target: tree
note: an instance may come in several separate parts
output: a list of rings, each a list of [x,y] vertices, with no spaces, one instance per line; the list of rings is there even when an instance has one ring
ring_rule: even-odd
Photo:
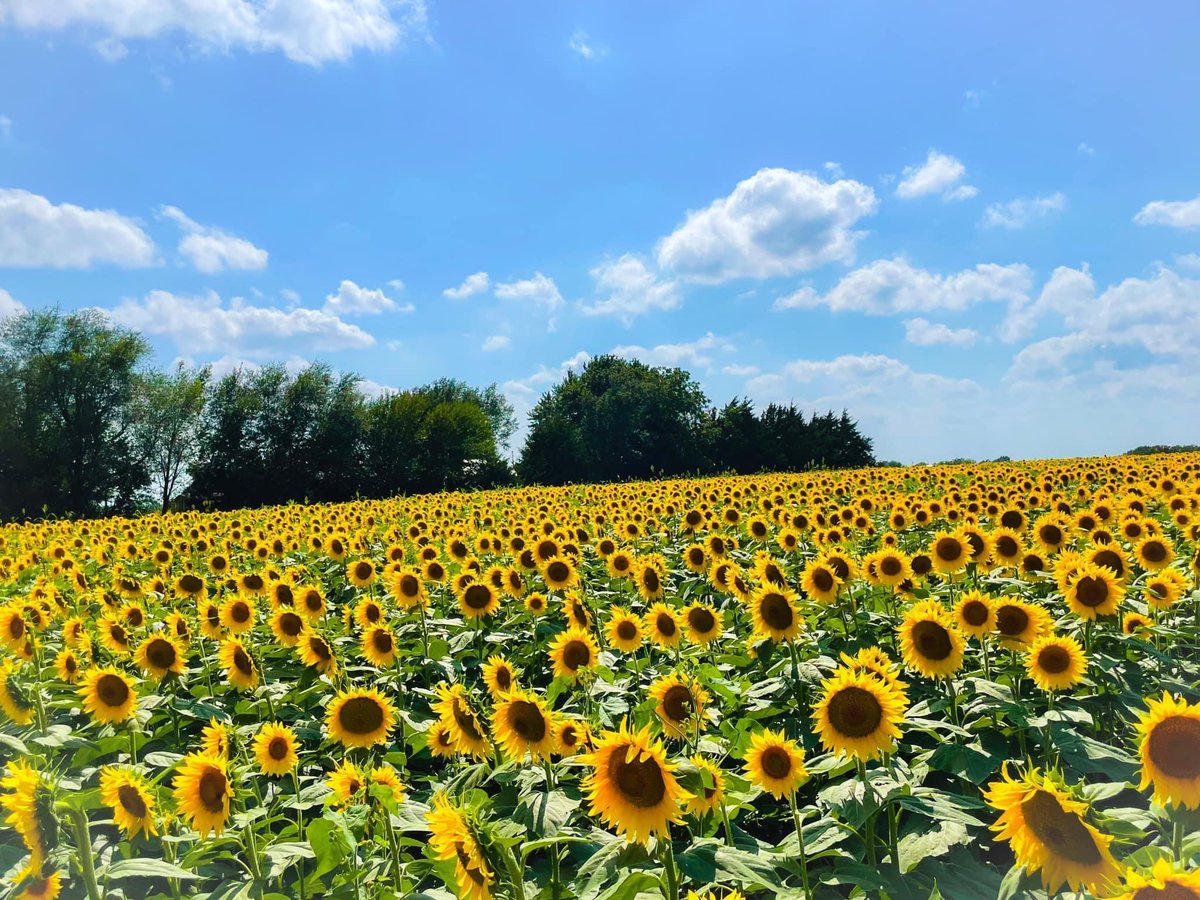
[[[423,393],[436,402],[448,403],[458,401],[464,401],[478,406],[487,418],[497,448],[506,447],[517,427],[515,412],[511,404],[494,383],[483,389],[471,387],[461,380],[450,378],[442,378],[416,389],[418,393]]]
[[[136,368],[149,351],[141,335],[112,326],[99,311],[86,310],[66,315],[50,310],[12,316],[0,325],[0,378],[6,396],[5,445],[17,440],[22,448],[4,465],[7,487],[1,500],[6,516],[43,508],[49,513],[79,515],[130,511],[147,481],[147,471],[136,445],[133,400]]]
[[[135,412],[138,444],[151,472],[151,479],[162,511],[166,512],[179,487],[179,480],[194,459],[199,443],[199,425],[204,406],[205,389],[210,377],[210,368],[191,369],[180,362],[170,373],[152,371],[137,380],[135,394]]]
[[[261,431],[258,427],[258,418],[263,405],[263,399],[252,373],[239,369],[208,385],[200,431],[200,449],[189,468],[190,482],[186,495],[187,504],[194,507],[205,506],[227,509],[254,504],[261,493],[265,474],[263,466]]]

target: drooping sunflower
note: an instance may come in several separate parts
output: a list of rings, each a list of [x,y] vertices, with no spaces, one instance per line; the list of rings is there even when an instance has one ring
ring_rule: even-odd
[[[1191,704],[1164,691],[1162,699],[1148,698],[1146,712],[1140,714],[1137,727],[1141,765],[1140,791],[1152,786],[1154,800],[1161,805],[1176,804],[1192,810],[1200,807],[1200,703]]]
[[[155,794],[141,775],[131,770],[105,766],[100,775],[100,793],[102,801],[113,809],[113,822],[126,833],[127,837],[132,838],[140,831],[146,838],[157,834],[155,823]]]
[[[484,680],[492,697],[498,700],[502,698],[517,687],[518,672],[504,656],[497,654],[488,658],[482,669]]]
[[[798,598],[796,592],[789,589],[772,586],[765,586],[754,592],[748,603],[755,633],[769,638],[776,643],[793,640],[801,633],[803,623],[795,604]]]
[[[200,754],[228,761],[235,756],[238,739],[237,732],[231,723],[221,721],[214,717],[202,728],[200,743]]]
[[[685,609],[682,616],[687,638],[693,643],[699,645],[706,645],[718,639],[723,631],[723,617],[721,612],[709,604],[701,602],[694,602]]]
[[[651,642],[663,648],[673,648],[679,644],[682,638],[682,631],[680,627],[678,615],[672,606],[660,602],[651,606],[644,615],[645,630]]]
[[[260,771],[263,775],[278,776],[291,772],[298,765],[298,756],[296,750],[299,741],[293,729],[278,723],[267,723],[262,726],[256,734],[252,743],[252,749]]]
[[[953,676],[963,664],[964,642],[960,633],[945,610],[935,601],[924,601],[917,604],[906,613],[899,630],[901,649],[905,664],[925,676],[932,678],[943,678]]]
[[[827,604],[834,602],[843,583],[841,578],[837,574],[836,569],[825,560],[819,557],[806,564],[801,579],[801,586],[804,592],[816,602]]]
[[[16,759],[7,764],[8,773],[0,778],[0,808],[8,813],[3,822],[18,833],[30,854],[29,869],[40,873],[47,851],[55,846],[57,836],[56,819],[50,810],[51,797],[48,785],[40,772],[22,760]]]
[[[750,745],[745,754],[745,772],[751,782],[777,799],[792,796],[809,775],[805,767],[803,749],[793,740],[786,738],[783,732],[767,729],[752,735]]]
[[[114,617],[106,615],[99,621],[98,630],[101,644],[112,653],[118,655],[127,655],[133,650],[129,633],[125,625]]]
[[[711,698],[707,691],[693,678],[675,673],[671,673],[655,679],[649,687],[649,696],[656,704],[655,712],[662,723],[664,733],[673,738],[684,739],[693,739],[703,730],[706,710]]]
[[[449,724],[443,720],[439,720],[430,725],[425,734],[426,744],[433,756],[438,757],[449,757],[457,754],[457,746]]]
[[[332,647],[327,639],[311,627],[307,627],[296,647],[299,656],[304,665],[315,669],[322,674],[329,674],[337,671],[337,660]]]
[[[1033,768],[1018,780],[1011,777],[1006,764],[1000,781],[995,782],[983,792],[986,802],[1002,814],[991,827],[999,840],[1009,842],[1018,863],[1031,873],[1039,872],[1045,889],[1053,895],[1065,883],[1077,891],[1084,887],[1091,889],[1112,885],[1120,875],[1120,869],[1109,851],[1111,837],[1104,835],[1087,821],[1088,804],[1071,797],[1060,787]]]
[[[641,646],[644,638],[644,621],[624,607],[612,607],[606,633],[607,640],[611,646],[620,651],[627,653],[635,651]]]
[[[906,703],[903,695],[890,683],[867,670],[843,668],[822,683],[822,695],[813,712],[814,726],[823,746],[831,752],[851,756],[861,760],[878,758],[882,753],[890,752],[900,734],[899,726],[904,718]]]
[[[495,738],[510,759],[520,761],[528,754],[534,761],[548,758],[556,744],[553,716],[540,697],[526,690],[517,689],[509,691],[495,706],[492,719]]]
[[[326,775],[326,785],[331,789],[332,793],[330,800],[335,807],[344,807],[354,804],[366,787],[367,779],[362,770],[348,758],[341,762]]]
[[[187,819],[192,828],[205,837],[211,832],[220,836],[229,818],[231,801],[234,793],[226,762],[219,758],[194,753],[186,756],[183,760],[173,782],[173,792],[179,813]]]
[[[701,772],[701,782],[699,791],[693,792],[691,797],[684,801],[684,811],[694,815],[704,815],[720,808],[724,804],[726,789],[724,773],[712,760],[700,755],[694,755],[690,761]]]
[[[22,876],[18,878],[22,889],[15,896],[15,900],[56,900],[60,895],[62,883],[62,875],[57,871],[36,870],[31,866],[26,868]]]
[[[964,634],[974,637],[984,637],[992,633],[996,626],[996,617],[993,598],[976,590],[965,592],[956,604],[954,610],[954,619],[957,626]]]
[[[137,697],[133,681],[123,673],[112,667],[92,669],[85,676],[79,691],[85,709],[95,721],[117,723],[131,718],[136,709]]]
[[[1125,593],[1123,585],[1109,568],[1091,564],[1082,564],[1071,577],[1064,597],[1072,611],[1082,618],[1092,620],[1103,615],[1112,615],[1117,611]]]
[[[200,602],[197,609],[200,631],[203,636],[217,641],[222,636],[223,628],[221,621],[221,606],[213,600],[205,599]]]
[[[862,648],[852,656],[843,652],[840,656],[842,664],[853,670],[866,670],[891,686],[899,695],[906,705],[908,684],[900,679],[900,667],[879,647]]]
[[[390,794],[393,803],[399,803],[403,801],[406,789],[396,770],[391,765],[385,764],[372,768],[369,774],[371,786],[379,786],[385,788]]]
[[[242,641],[237,638],[229,638],[222,642],[218,655],[218,660],[226,674],[226,680],[231,686],[244,691],[252,690],[258,686],[260,679],[259,667]]]
[[[171,638],[160,633],[149,637],[142,641],[135,654],[135,660],[143,672],[156,679],[161,679],[169,673],[179,674],[184,670],[185,656],[181,646]]]
[[[425,817],[431,832],[430,845],[438,859],[454,862],[457,893],[460,900],[490,900],[494,877],[481,847],[463,813],[452,805],[444,793],[439,793],[434,796],[432,805]]]
[[[591,611],[581,595],[574,591],[568,591],[563,601],[563,613],[569,626],[585,630],[590,629],[593,621]]]
[[[549,652],[555,677],[577,678],[581,669],[595,665],[598,659],[599,649],[594,638],[590,632],[579,629],[571,628],[559,634],[550,645]]]
[[[173,612],[164,617],[165,632],[174,639],[182,648],[186,648],[190,645],[191,637],[191,627],[184,615],[179,612]]]
[[[433,704],[433,709],[448,728],[458,752],[482,759],[487,757],[491,752],[491,745],[481,718],[477,715],[461,684],[448,685],[442,684],[437,689],[437,699]]]
[[[1145,637],[1154,629],[1154,623],[1149,617],[1136,612],[1126,612],[1122,618],[1122,632],[1128,636]]]
[[[634,578],[639,596],[646,602],[661,600],[665,595],[666,582],[665,575],[665,565],[661,557],[653,555],[639,559],[635,567]]]
[[[651,738],[648,726],[638,731],[631,731],[624,721],[618,730],[603,732],[593,750],[579,757],[591,770],[581,784],[591,813],[599,817],[619,834],[631,841],[646,844],[651,835],[667,835],[671,823],[679,823],[682,818],[681,804],[692,796],[678,784],[674,775],[675,765],[668,763],[662,743]]]
[[[1188,872],[1177,868],[1168,858],[1162,857],[1157,860],[1148,872],[1141,872],[1132,868],[1126,869],[1122,892],[1112,896],[1111,900],[1200,900],[1200,869]]]
[[[80,658],[72,647],[64,647],[57,655],[55,661],[55,668],[60,680],[68,684],[73,684],[79,679],[82,666]],[[0,703],[2,703],[2,697],[0,697]]]
[[[397,645],[395,636],[389,627],[380,625],[372,627],[362,636],[361,645],[362,655],[373,665],[380,668],[385,668],[389,666],[395,661],[397,653]]]
[[[1054,691],[1070,689],[1082,679],[1087,669],[1087,658],[1078,641],[1074,637],[1049,634],[1035,641],[1028,649],[1025,662],[1028,675],[1043,691]]]
[[[9,659],[0,664],[0,706],[6,715],[14,724],[22,726],[30,724],[35,717],[35,706],[26,689],[15,676],[17,665],[13,660]]]
[[[369,747],[387,740],[387,734],[395,723],[395,710],[391,700],[376,689],[355,689],[338,693],[327,707],[326,722],[330,737],[339,741],[346,747]]]

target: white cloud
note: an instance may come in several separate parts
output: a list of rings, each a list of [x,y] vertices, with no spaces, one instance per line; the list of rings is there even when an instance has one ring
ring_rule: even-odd
[[[88,209],[71,204],[54,204],[42,196],[18,189],[0,189],[0,266],[15,267],[82,268],[105,263],[128,267],[145,267],[155,263],[155,244],[135,221],[110,210]]]
[[[179,252],[188,259],[197,270],[209,274],[213,274],[227,270],[261,270],[267,266],[268,252],[241,238],[229,234],[219,229],[202,225],[190,218],[176,206],[164,206],[159,210],[162,216],[176,223],[185,233],[178,246]]]
[[[110,37],[96,41],[93,46],[98,55],[105,61],[111,63],[115,63],[125,58],[129,52],[127,46],[121,41],[115,38]]]
[[[301,299],[301,295],[293,289],[285,288],[280,290],[280,296],[284,301],[293,306],[298,305]]]
[[[409,313],[415,311],[412,303],[399,306],[380,289],[365,289],[349,279],[341,281],[337,292],[327,295],[324,308],[326,312],[337,316],[350,315],[375,315],[390,311]]]
[[[592,269],[590,273],[596,283],[596,292],[604,296],[593,304],[580,306],[584,315],[618,315],[627,325],[636,316],[656,309],[665,310],[676,308],[680,302],[678,286],[674,280],[660,281],[641,259],[631,254],[626,254],[614,261],[608,261]]]
[[[468,276],[458,288],[448,288],[443,291],[443,296],[452,299],[464,299],[486,291],[489,286],[489,275],[485,272],[478,272]]]
[[[235,297],[226,304],[214,291],[195,296],[178,295],[156,289],[141,299],[127,299],[105,313],[115,322],[153,336],[165,336],[186,352],[218,352],[262,355],[294,350],[299,345],[319,352],[371,347],[375,342],[371,335],[329,311],[300,307],[286,310],[269,306],[255,306]]]
[[[1093,157],[1096,155],[1096,150],[1085,142],[1081,142],[1077,148],[1077,154]]]
[[[956,185],[966,175],[966,168],[957,158],[931,149],[922,164],[908,166],[903,171],[895,192],[901,199],[914,199],[934,194],[942,194],[944,200],[963,200],[974,196],[979,192],[971,185]]]
[[[540,272],[536,272],[532,278],[513,282],[496,284],[494,292],[496,297],[502,300],[516,300],[544,309],[551,314],[563,305],[563,298],[553,280]]]
[[[510,346],[511,342],[509,337],[505,335],[491,335],[486,338],[483,343],[481,349],[485,352],[492,352],[506,349]]]
[[[539,396],[548,388],[564,378],[571,371],[581,371],[592,358],[586,351],[580,351],[553,368],[541,365],[536,372],[524,378],[509,379],[502,384],[501,391],[512,404],[518,421],[518,428],[511,441],[511,446],[519,448],[524,442],[528,427],[528,414]]]
[[[401,279],[396,278],[388,281],[387,285],[397,292],[403,291],[406,286],[405,282]]]
[[[358,380],[358,387],[361,393],[369,399],[377,399],[400,392],[395,386],[388,385],[366,378]]]
[[[1030,198],[1019,198],[1003,203],[993,203],[986,208],[981,224],[985,227],[1001,227],[1009,229],[1019,229],[1066,208],[1066,196],[1059,191],[1049,195]]]
[[[1183,201],[1153,201],[1147,204],[1138,212],[1133,221],[1139,225],[1161,225],[1181,229],[1188,229],[1200,227],[1200,194],[1195,199]]]
[[[826,161],[823,165],[823,167],[833,179],[840,179],[844,177],[844,171],[841,165],[834,161]]]
[[[650,348],[634,345],[623,345],[614,348],[611,353],[616,356],[640,361],[651,366],[681,367],[691,369],[707,368],[713,361],[710,351],[735,352],[737,347],[725,339],[716,337],[711,331],[704,336],[692,342],[665,344],[660,344]]]
[[[747,365],[732,364],[724,366],[721,370],[723,374],[741,378],[751,377],[759,374],[760,370],[757,366]]]
[[[965,347],[973,345],[980,335],[975,330],[967,328],[954,329],[942,323],[934,323],[919,317],[905,321],[905,339],[909,343],[921,346],[934,346],[943,345]]]
[[[179,34],[199,50],[225,52],[238,48],[253,52],[280,52],[293,61],[313,65],[349,59],[358,50],[388,51],[405,37],[425,34],[426,12],[423,0],[245,0],[48,0],[0,0],[0,25],[9,24],[32,30],[56,30],[77,28],[100,32],[114,42]]]
[[[569,48],[580,57],[589,61],[594,61],[603,57],[606,51],[590,39],[586,32],[577,29],[572,35],[568,43]]]
[[[794,293],[775,302],[776,310],[825,306],[835,312],[853,311],[876,315],[943,310],[961,311],[981,302],[1007,302],[1012,308],[1026,304],[1033,282],[1032,270],[1023,265],[982,264],[946,276],[915,267],[902,258],[876,260],[845,275],[830,291],[823,295],[809,286],[802,287]]]
[[[714,284],[738,278],[765,278],[785,276],[833,262],[852,262],[860,233],[850,229],[861,218],[874,214],[879,203],[872,189],[856,181],[843,179],[828,184],[812,174],[779,168],[765,168],[738,184],[730,195],[716,200],[704,209],[689,212],[683,224],[659,242],[656,250],[659,266],[692,281]]]
[[[1200,254],[1196,253],[1179,254],[1175,258],[1175,263],[1181,267],[1200,270]]]
[[[10,316],[16,315],[25,311],[25,306],[15,299],[5,289],[0,289],[0,321]]]
[[[0,115],[0,143],[7,143],[11,141],[13,136],[13,122],[7,115]]]

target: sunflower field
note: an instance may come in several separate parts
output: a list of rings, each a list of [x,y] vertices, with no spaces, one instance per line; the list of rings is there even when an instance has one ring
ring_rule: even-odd
[[[1200,454],[863,470],[442,494],[343,504],[0,526],[0,892],[20,898],[438,898],[544,900],[815,897],[968,898],[1073,896],[1176,900],[1200,895]]]

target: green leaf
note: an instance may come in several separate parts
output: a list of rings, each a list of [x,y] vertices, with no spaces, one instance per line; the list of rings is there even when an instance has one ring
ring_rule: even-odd
[[[596,900],[633,900],[642,892],[660,888],[660,880],[656,875],[643,871],[634,871],[628,873],[618,884],[606,889],[596,897]]]
[[[900,838],[898,845],[901,873],[909,873],[925,859],[944,855],[955,845],[964,844],[970,841],[970,835],[966,826],[959,822],[951,821],[940,821],[930,830],[909,833]]]
[[[108,867],[105,873],[106,878],[113,881],[129,878],[173,878],[179,880],[195,880],[203,877],[195,873],[164,861],[145,858],[119,860]]]
[[[306,836],[317,863],[315,874],[319,876],[334,870],[346,857],[350,848],[346,843],[342,828],[328,818],[320,818],[311,822],[306,829]]]
[[[278,877],[298,860],[315,858],[315,854],[311,846],[306,842],[281,842],[270,846],[263,852],[270,865],[267,877],[272,879]]]
[[[716,882],[733,882],[749,888],[755,885],[774,892],[783,887],[777,869],[770,858],[727,846],[712,840],[696,841],[690,848],[677,856],[677,863],[681,872],[694,881],[703,883]]]
[[[1026,874],[1023,866],[1019,865],[1015,865],[1009,871],[1003,880],[1001,884],[1000,890],[997,896],[997,900],[1011,900],[1019,895],[1022,889],[1022,885]]]

